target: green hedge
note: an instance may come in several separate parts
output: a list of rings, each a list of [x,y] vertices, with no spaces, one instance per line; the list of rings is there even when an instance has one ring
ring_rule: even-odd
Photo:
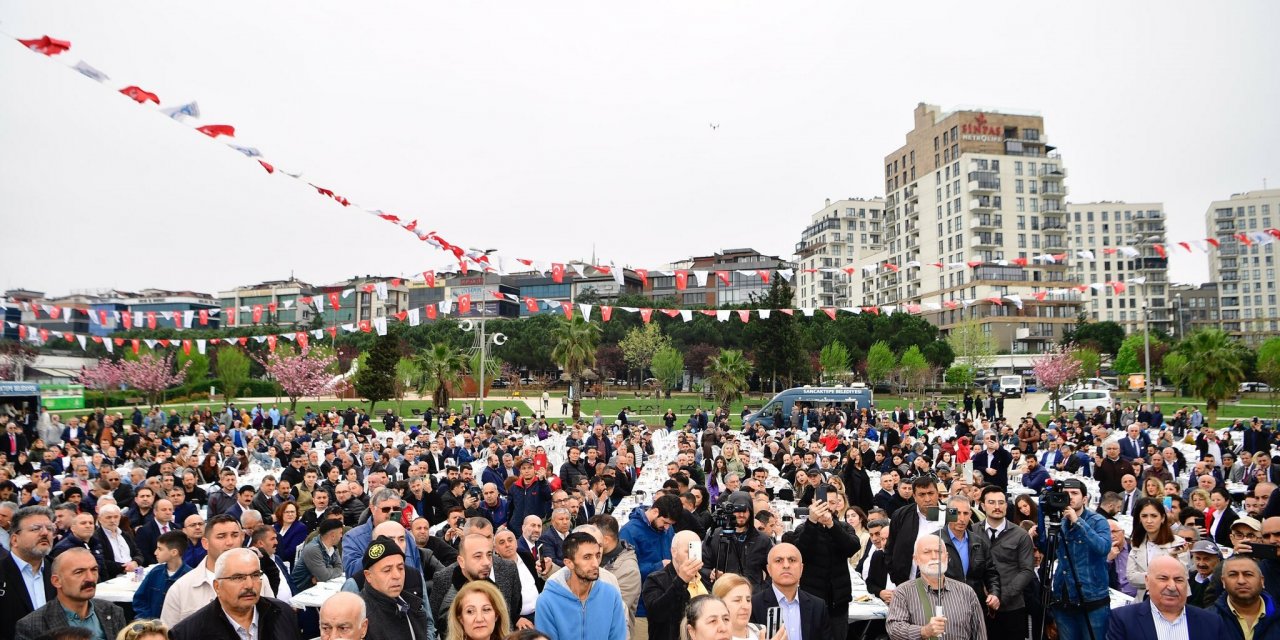
[[[212,378],[170,388],[163,395],[164,402],[172,402],[181,398],[196,399],[207,401],[209,387],[213,386],[220,395],[225,392],[218,378]],[[85,396],[86,407],[102,406],[105,396],[106,406],[123,406],[131,404],[128,400],[141,398],[145,405],[145,393],[130,389],[129,390],[104,392],[86,389]],[[237,397],[270,397],[278,394],[283,395],[277,383],[267,380],[250,379],[237,393]]]

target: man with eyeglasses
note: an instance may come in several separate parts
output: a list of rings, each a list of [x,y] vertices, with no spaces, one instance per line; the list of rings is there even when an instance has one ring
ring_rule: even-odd
[[[160,619],[171,628],[189,617],[218,596],[214,583],[217,561],[225,553],[242,547],[243,533],[240,523],[227,513],[207,519],[202,542],[208,554],[201,564],[175,582],[166,595]],[[261,593],[274,598],[275,593],[268,584],[263,583]],[[254,557],[254,570],[260,571],[257,555],[249,549],[243,549]]]
[[[372,537],[372,532],[375,527],[391,519],[400,520],[401,496],[395,489],[383,488],[373,495],[371,500],[368,520],[350,530],[343,538],[343,564],[345,576],[352,577],[361,570],[361,561]],[[411,545],[404,552],[406,565],[421,571],[421,562],[416,545]]]
[[[300,630],[294,610],[284,602],[264,595],[268,588],[255,553],[248,549],[231,549],[220,555],[214,567],[212,583],[216,598],[193,613],[171,628],[169,637],[173,640],[300,640]]]
[[[183,554],[183,562],[187,567],[196,568],[207,556],[207,551],[201,543],[204,531],[205,521],[198,513],[187,517],[183,522],[183,527],[182,531],[188,539],[188,547]]]
[[[53,546],[54,527],[52,511],[44,507],[34,506],[20,509],[13,515],[10,540],[11,552],[0,558],[0,578],[5,586],[0,596],[0,638],[12,638],[17,621],[55,598],[56,592],[52,584],[50,568],[45,561]]]

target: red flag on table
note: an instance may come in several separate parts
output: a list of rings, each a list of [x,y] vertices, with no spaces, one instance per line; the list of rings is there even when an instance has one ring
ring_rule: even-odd
[[[215,138],[221,135],[230,137],[234,137],[235,133],[234,127],[230,125],[219,124],[199,126],[196,130],[210,137]]]
[[[573,308],[572,303],[563,300],[560,304],[563,312],[566,318],[571,320],[573,317]]]
[[[260,304],[255,304],[252,308],[252,321],[256,324],[261,322],[263,313],[263,306]]]
[[[468,293],[458,297],[457,302],[459,313],[464,315],[470,313],[471,307],[471,297]]]
[[[650,322],[653,310],[648,308],[641,308],[639,312],[644,323],[647,324]]]
[[[335,291],[328,293],[328,297],[329,301],[331,307],[336,310],[341,308],[340,299],[340,292]]]
[[[646,269],[635,269],[634,271],[641,280],[642,284],[642,288],[648,286],[647,278],[648,272]]]
[[[552,263],[552,278],[554,282],[559,283],[563,282],[565,270],[565,265],[561,263]]]
[[[160,100],[156,94],[144,90],[139,87],[132,85],[121,90],[119,92],[141,104],[149,101],[160,105]]]
[[[202,309],[198,311],[199,321],[200,325],[207,325],[209,316],[208,315],[208,310]]]
[[[601,308],[601,312],[602,318],[604,322],[609,322],[611,318],[613,308],[612,306],[602,305]]]
[[[156,312],[146,312],[147,325],[149,329],[156,329]]]
[[[423,275],[427,286],[430,287],[435,287],[435,275],[433,270],[423,271]]]
[[[682,291],[687,288],[688,275],[688,271],[684,270],[677,270],[675,273],[675,282],[677,290]]]

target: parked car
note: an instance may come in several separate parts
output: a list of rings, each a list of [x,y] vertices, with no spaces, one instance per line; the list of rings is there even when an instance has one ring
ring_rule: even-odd
[[[1087,378],[1081,380],[1075,385],[1074,389],[1103,389],[1111,391],[1116,391],[1119,387],[1115,384],[1101,378]]]
[[[1071,412],[1082,410],[1086,412],[1093,411],[1095,407],[1111,408],[1114,404],[1111,389],[1078,389],[1059,399],[1059,410],[1065,410]]]
[[[1244,382],[1239,384],[1239,393],[1267,393],[1271,392],[1271,388],[1268,384],[1260,382]]]

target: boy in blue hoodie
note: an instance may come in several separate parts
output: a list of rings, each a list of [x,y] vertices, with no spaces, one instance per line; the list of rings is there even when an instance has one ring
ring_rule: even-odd
[[[154,619],[160,617],[167,592],[172,584],[192,569],[183,562],[183,556],[189,544],[186,534],[181,531],[170,531],[158,537],[155,555],[158,563],[149,570],[133,597],[132,602],[136,619]]]
[[[599,581],[602,547],[591,534],[582,532],[568,534],[563,543],[564,568],[548,580],[536,603],[535,612],[536,628],[553,640],[587,640],[589,631],[593,640],[627,640],[627,621],[620,593],[613,585]]]

